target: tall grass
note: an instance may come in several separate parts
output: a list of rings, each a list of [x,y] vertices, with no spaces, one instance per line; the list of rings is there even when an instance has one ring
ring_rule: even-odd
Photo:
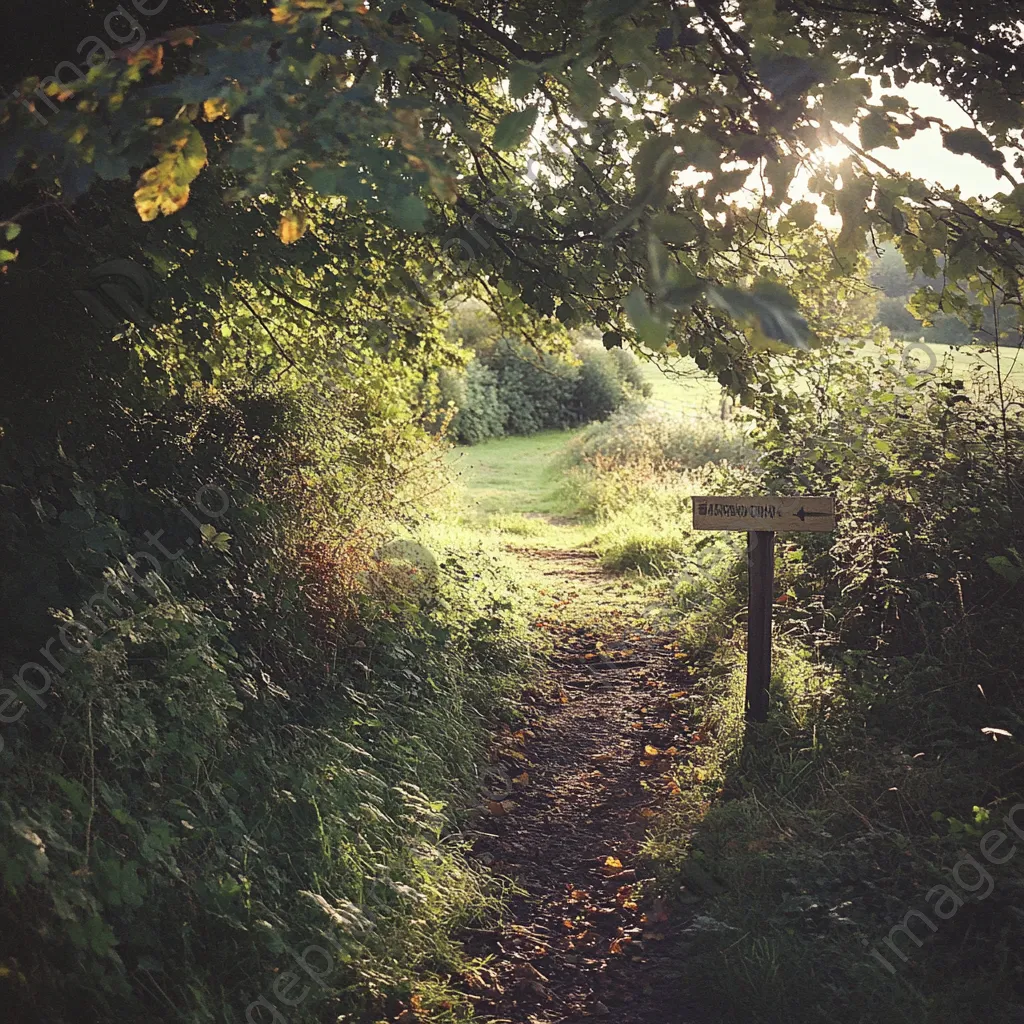
[[[679,568],[690,541],[690,496],[718,487],[737,486],[751,478],[757,461],[741,425],[716,418],[670,413],[643,403],[633,403],[604,422],[590,426],[570,442],[564,460],[566,475],[563,493],[568,503],[597,524],[595,545],[606,567],[659,575]]]

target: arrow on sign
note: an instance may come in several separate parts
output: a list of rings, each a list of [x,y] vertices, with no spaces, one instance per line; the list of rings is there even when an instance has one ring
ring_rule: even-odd
[[[809,517],[827,517],[833,514],[829,512],[818,512],[806,511],[802,506],[795,514],[802,522]]]

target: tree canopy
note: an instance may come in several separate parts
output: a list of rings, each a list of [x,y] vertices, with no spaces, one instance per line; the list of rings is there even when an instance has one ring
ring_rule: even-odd
[[[943,280],[918,306],[979,316],[979,302],[1017,304],[1024,253],[1024,105],[1021,28],[1005,4],[788,0],[448,2],[444,0],[284,0],[269,7],[231,2],[172,9],[154,0],[134,0],[75,47],[46,47],[45,60],[65,55],[52,74],[22,78],[0,108],[0,173],[8,296],[16,303],[23,277],[54,271],[53,234],[39,229],[60,220],[62,262],[71,274],[83,255],[133,257],[152,268],[165,285],[142,349],[162,373],[206,374],[246,362],[254,372],[356,349],[411,360],[441,339],[436,302],[456,289],[480,291],[504,322],[540,339],[596,322],[609,346],[639,341],[656,351],[678,348],[748,397],[767,350],[811,342],[799,307],[799,251],[787,261],[787,239],[813,226],[816,199],[842,219],[830,274],[848,274],[868,244],[894,240],[910,270]],[[885,162],[886,150],[937,124],[950,151],[968,154],[997,171],[1005,190],[982,201],[896,171]],[[977,128],[951,128],[898,93],[909,82],[929,82],[972,115]],[[255,352],[232,343],[242,329],[263,337]],[[846,158],[826,164],[821,146],[845,144]],[[291,335],[270,324],[272,308],[292,318]]]

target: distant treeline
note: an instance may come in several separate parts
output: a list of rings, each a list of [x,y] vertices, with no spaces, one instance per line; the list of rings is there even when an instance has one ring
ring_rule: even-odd
[[[965,345],[975,343],[993,343],[996,336],[996,325],[989,307],[982,322],[973,328],[957,315],[940,311],[930,316],[931,326],[925,326],[907,307],[914,293],[926,286],[941,294],[944,286],[941,277],[932,278],[919,271],[912,276],[907,270],[901,255],[890,243],[882,247],[878,256],[871,254],[870,283],[880,291],[876,321],[888,328],[894,337],[915,340],[922,337],[928,342],[950,345]],[[1001,344],[1015,346],[1021,345],[1019,318],[1014,311],[1004,306],[1000,311],[998,330]]]

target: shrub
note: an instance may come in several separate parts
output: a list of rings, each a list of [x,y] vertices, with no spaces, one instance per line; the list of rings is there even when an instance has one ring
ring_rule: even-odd
[[[575,390],[575,404],[577,412],[577,422],[586,423],[605,419],[625,403],[628,396],[627,386],[619,363],[604,350],[586,345],[577,351],[580,361]]]
[[[0,997],[11,1020],[240,1022],[292,961],[288,952],[318,945],[330,952],[323,986],[288,1014],[295,1023],[321,1020],[324,1013],[380,1017],[422,977],[456,963],[450,930],[475,918],[493,899],[449,835],[454,811],[471,793],[483,722],[501,711],[514,674],[528,656],[524,621],[511,609],[517,594],[498,560],[486,551],[435,545],[428,564],[374,556],[405,516],[420,460],[433,453],[425,438],[386,415],[396,397],[385,366],[377,379],[350,380],[326,417],[324,395],[280,388],[230,393],[201,388],[135,413],[112,409],[110,432],[80,457],[69,442],[54,452],[4,445],[0,495],[4,566],[37,564],[54,616],[34,604],[5,632],[1,666],[10,678],[63,626],[68,643],[45,646],[60,662],[35,702],[0,734],[0,878]],[[22,601],[5,570],[3,610]],[[204,504],[195,498],[202,485],[216,485]]]
[[[632,353],[610,352],[592,345],[580,345],[573,360],[539,353],[523,343],[502,339],[494,341],[472,360],[464,372],[446,371],[440,375],[439,388],[442,409],[450,404],[458,410],[451,425],[456,442],[471,445],[487,438],[509,434],[526,435],[549,429],[564,429],[607,417],[631,397],[650,390]]]
[[[491,437],[499,437],[505,434],[510,409],[499,393],[499,381],[496,372],[478,359],[473,359],[463,373],[458,375],[447,370],[441,377],[441,392],[443,400],[452,404],[457,410],[451,425],[451,431],[454,438],[459,444],[474,444]]]
[[[894,1017],[919,1024],[935,1021],[1014,1020],[1020,1005],[1021,956],[1006,938],[1016,930],[1024,866],[1017,860],[989,870],[1002,896],[984,903],[965,890],[956,919],[939,918],[925,898],[933,886],[960,884],[952,869],[966,854],[978,858],[980,839],[1024,790],[1016,745],[988,742],[982,730],[994,726],[1015,734],[1024,715],[1020,692],[1023,527],[1013,511],[1024,483],[1024,425],[1015,394],[1003,401],[987,387],[967,387],[944,367],[928,379],[900,371],[897,349],[878,362],[825,350],[810,355],[802,366],[829,379],[824,390],[799,381],[774,395],[775,406],[751,439],[761,452],[762,487],[773,493],[838,493],[839,518],[834,535],[784,534],[777,543],[773,706],[769,722],[756,728],[743,724],[743,663],[736,653],[743,626],[742,545],[732,544],[692,579],[681,573],[672,582],[671,600],[686,617],[679,632],[703,659],[692,709],[703,736],[687,778],[680,780],[680,819],[662,829],[652,848],[703,901],[702,911],[720,930],[702,935],[689,960],[690,984],[716,989],[727,1020],[812,1020],[825,1004],[838,1022]],[[910,910],[931,916],[937,927],[896,957],[884,943]],[[690,560],[701,541],[690,540],[681,557]],[[859,996],[854,1006],[835,997],[851,991]],[[874,948],[893,968],[872,959]]]
[[[620,347],[616,347],[607,351],[607,356],[616,366],[618,375],[627,390],[631,392],[633,397],[650,397],[653,391],[653,385],[645,379],[641,366],[636,356],[629,350]]]
[[[529,434],[548,429],[561,429],[572,425],[579,420],[573,408],[579,369],[565,361],[539,354],[527,346],[506,339],[497,348],[490,361],[499,380],[499,392],[508,409],[504,432],[511,434]]]

